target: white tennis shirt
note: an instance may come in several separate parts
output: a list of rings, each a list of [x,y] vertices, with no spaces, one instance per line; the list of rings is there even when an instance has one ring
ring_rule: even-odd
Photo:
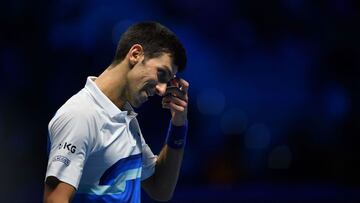
[[[157,156],[154,155],[146,143],[141,132],[136,118],[136,114],[128,103],[124,106],[125,111],[122,111],[112,103],[108,97],[106,97],[96,85],[94,81],[97,77],[88,77],[85,87],[79,92],[73,96],[59,109],[48,125],[50,146],[49,157],[46,177],[55,176],[60,180],[74,186],[77,190],[73,202],[140,202],[141,186],[141,181],[149,177],[154,173]]]

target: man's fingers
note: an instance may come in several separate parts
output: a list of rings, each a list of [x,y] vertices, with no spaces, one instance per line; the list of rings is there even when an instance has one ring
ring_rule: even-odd
[[[185,80],[181,78],[174,78],[174,81],[172,81],[171,86],[168,86],[165,93],[166,95],[168,95],[163,98],[162,103],[163,108],[170,109],[175,111],[182,112],[187,108],[188,102],[188,97],[187,92],[189,87],[189,83]]]
[[[178,88],[174,89],[176,88],[171,87],[168,92],[166,97],[170,96],[175,97],[176,97],[187,102],[188,102],[188,96],[186,92],[182,91]],[[170,93],[173,92],[175,93]]]
[[[185,92],[180,90],[178,87],[174,86],[170,86],[168,87],[167,88],[165,94],[173,94],[177,96],[182,97],[187,93]]]
[[[162,106],[162,108],[169,109],[170,109],[170,107],[169,103],[163,103]]]
[[[175,104],[171,102],[169,103],[170,109],[172,109],[176,111],[181,112],[185,110],[185,107],[178,105]]]
[[[180,86],[181,91],[183,91],[187,93],[188,92],[189,84],[187,81],[181,78],[178,78],[177,80],[181,87]]]
[[[172,110],[176,111],[181,112],[185,110],[185,107],[178,105],[175,104],[171,102],[166,102],[168,103],[163,103],[162,106],[163,108]]]
[[[163,99],[163,103],[167,103],[171,102],[175,104],[183,107],[187,107],[187,102],[183,100],[173,96],[169,96],[164,98]]]

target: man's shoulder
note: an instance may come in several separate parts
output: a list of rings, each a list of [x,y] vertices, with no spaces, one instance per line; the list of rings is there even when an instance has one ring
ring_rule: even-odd
[[[56,120],[64,120],[66,121],[73,120],[86,122],[84,121],[96,121],[100,114],[95,103],[94,102],[91,97],[87,96],[83,89],[81,91],[74,95],[69,99],[59,108],[54,116],[50,122],[50,124]]]

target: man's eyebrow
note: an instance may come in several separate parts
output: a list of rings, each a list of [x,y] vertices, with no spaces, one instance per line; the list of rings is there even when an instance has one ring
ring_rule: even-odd
[[[170,68],[166,65],[162,66],[161,68],[166,71],[169,77],[169,78],[173,78],[174,76],[174,75],[170,70]]]

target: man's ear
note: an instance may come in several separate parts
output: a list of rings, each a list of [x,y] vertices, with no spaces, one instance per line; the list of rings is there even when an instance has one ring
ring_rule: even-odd
[[[130,49],[128,53],[127,57],[129,61],[130,66],[132,67],[136,64],[141,61],[141,59],[143,56],[144,55],[143,48],[140,44],[134,44]]]

